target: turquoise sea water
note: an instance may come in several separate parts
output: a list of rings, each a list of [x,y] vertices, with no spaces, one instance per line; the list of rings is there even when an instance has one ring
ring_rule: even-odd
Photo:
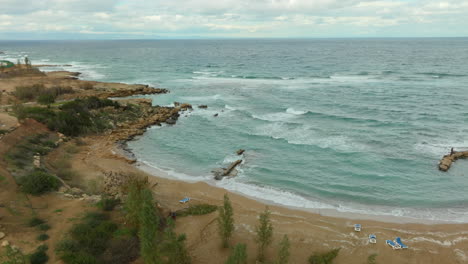
[[[0,58],[15,59],[27,55],[37,64],[71,64],[71,67],[52,67],[47,70],[64,69],[83,72],[82,79],[146,84],[169,89],[171,94],[154,97],[154,104],[169,105],[174,101],[209,105],[207,110],[195,108],[193,112],[182,116],[176,125],[150,128],[146,134],[129,144],[139,159],[150,165],[166,171],[173,177],[190,180],[203,180],[231,190],[279,204],[312,209],[328,208],[340,211],[385,215],[401,215],[416,218],[468,222],[468,161],[458,161],[447,174],[437,170],[438,160],[452,148],[468,150],[468,38],[453,39],[349,39],[319,40],[184,40],[142,41],[42,41],[26,42],[0,41]],[[237,178],[216,182],[212,180],[211,170],[228,164],[238,158],[234,153],[239,148],[246,148],[245,161]]]

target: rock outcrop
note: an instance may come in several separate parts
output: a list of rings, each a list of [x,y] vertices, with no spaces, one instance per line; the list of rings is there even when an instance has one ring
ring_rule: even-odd
[[[445,155],[440,161],[439,164],[439,170],[443,171],[445,172],[449,170],[453,162],[454,162],[459,159],[463,159],[468,158],[468,151],[465,151],[461,152],[455,152],[452,154]]]

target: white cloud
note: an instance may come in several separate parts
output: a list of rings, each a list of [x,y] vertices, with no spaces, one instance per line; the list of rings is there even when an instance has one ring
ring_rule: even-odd
[[[394,29],[394,32],[412,32],[418,33],[423,26],[428,33],[434,24],[449,28],[449,25],[458,25],[459,29],[453,34],[468,35],[468,1],[447,0],[443,1],[431,0],[273,0],[124,0],[0,0],[0,32],[57,32],[89,34],[156,35],[192,34],[210,36],[214,34],[222,36],[224,32],[226,36],[269,36],[273,37],[290,36],[326,36],[332,32],[345,35],[355,31],[358,37],[363,32],[386,34],[385,28]]]

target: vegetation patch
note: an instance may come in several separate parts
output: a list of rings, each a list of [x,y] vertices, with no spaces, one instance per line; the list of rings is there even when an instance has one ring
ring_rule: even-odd
[[[112,211],[115,207],[116,206],[120,203],[120,199],[116,199],[109,197],[104,197],[104,198],[100,200],[96,205],[104,211]]]
[[[19,182],[22,191],[29,194],[36,195],[40,195],[48,192],[53,191],[58,189],[60,185],[60,181],[53,176],[42,170],[37,169],[31,173],[21,178]]]
[[[48,249],[49,248],[45,245],[42,245],[38,247],[35,252],[30,255],[29,258],[30,264],[42,264],[47,263],[47,262],[49,259],[48,254],[47,256],[46,252]]]
[[[43,103],[44,98],[47,98],[53,101],[45,104],[53,103],[57,97],[63,94],[67,94],[74,93],[74,91],[71,87],[67,87],[55,86],[50,88],[46,88],[43,84],[35,84],[28,86],[20,86],[16,87],[13,93],[14,96],[23,101],[31,101],[37,99],[39,103]]]
[[[113,222],[109,220],[109,218],[106,214],[98,213],[88,213],[81,221],[73,226],[70,231],[70,238],[59,242],[55,250],[62,260],[66,263],[98,263],[99,257],[107,249],[109,240],[112,238],[113,234],[117,229],[117,225]]]
[[[183,210],[181,210],[177,212],[177,216],[183,216],[181,217],[192,215],[202,215],[209,214],[216,211],[218,208],[219,207],[215,205],[205,204],[199,204],[197,205],[191,205],[187,208]]]
[[[49,235],[48,235],[44,233],[45,234],[41,234],[37,236],[37,240],[41,241],[45,241],[49,239]]]
[[[316,254],[312,255],[309,259],[309,263],[312,264],[332,264],[334,259],[338,256],[340,249],[341,248],[337,248],[325,253],[320,254]]]
[[[29,219],[27,223],[27,226],[32,227],[38,226],[45,223],[45,221],[37,217],[32,217],[34,218]]]

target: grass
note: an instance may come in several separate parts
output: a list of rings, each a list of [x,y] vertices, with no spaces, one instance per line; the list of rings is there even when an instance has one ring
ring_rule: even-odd
[[[63,209],[57,209],[52,212],[56,213],[62,213],[63,211]]]
[[[217,210],[218,208],[217,206],[208,204],[200,204],[196,205],[190,205],[188,208],[177,212],[177,216],[182,216],[180,217],[191,215],[203,215],[211,213]]]
[[[310,264],[332,264],[334,259],[338,256],[340,249],[341,248],[337,248],[325,253],[317,254],[310,256],[309,260],[308,260]]]

